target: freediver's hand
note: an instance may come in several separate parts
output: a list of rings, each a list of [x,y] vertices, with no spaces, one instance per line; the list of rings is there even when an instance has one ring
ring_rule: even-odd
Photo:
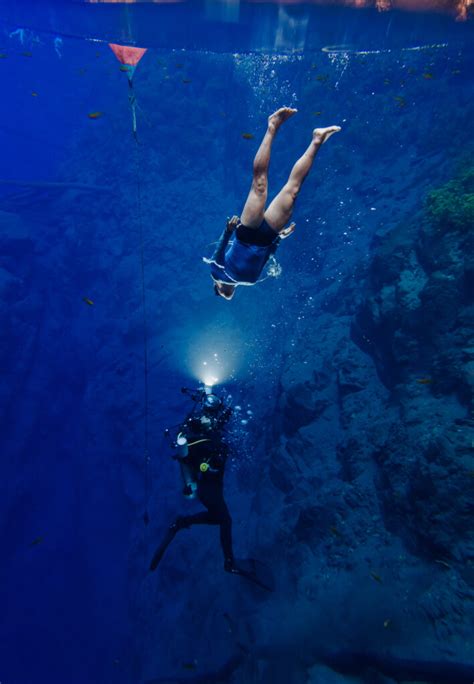
[[[237,226],[240,222],[240,220],[239,216],[235,215],[230,218],[228,218],[226,226],[228,232],[233,232]]]
[[[296,227],[296,226],[295,222],[292,222],[289,226],[283,229],[279,234],[280,239],[285,239],[291,235],[294,231]]]

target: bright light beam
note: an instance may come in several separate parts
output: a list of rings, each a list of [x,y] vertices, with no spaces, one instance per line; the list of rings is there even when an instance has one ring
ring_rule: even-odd
[[[199,340],[193,340],[188,359],[188,367],[194,377],[205,386],[212,387],[222,383],[235,376],[237,369],[237,354],[236,349],[240,348],[233,334],[219,334],[209,331],[200,334]]]

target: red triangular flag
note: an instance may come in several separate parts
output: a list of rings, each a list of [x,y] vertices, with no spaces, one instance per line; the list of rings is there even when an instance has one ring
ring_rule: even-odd
[[[142,57],[147,50],[146,48],[137,48],[129,46],[123,46],[116,44],[109,44],[109,46],[112,50],[118,59],[122,64],[135,67],[139,62]]]

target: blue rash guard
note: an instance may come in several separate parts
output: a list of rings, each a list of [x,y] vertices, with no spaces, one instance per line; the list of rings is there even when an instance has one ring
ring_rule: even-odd
[[[279,237],[264,220],[258,229],[252,229],[240,224],[235,231],[235,235],[231,242],[232,231],[224,230],[214,253],[210,260],[205,261],[211,265],[211,276],[216,281],[236,285],[252,285],[257,283],[270,256],[275,252],[280,241]]]

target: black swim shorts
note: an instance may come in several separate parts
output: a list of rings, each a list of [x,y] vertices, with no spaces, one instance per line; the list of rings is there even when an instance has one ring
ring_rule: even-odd
[[[252,245],[261,246],[268,246],[274,243],[276,238],[278,237],[278,233],[271,228],[264,218],[262,222],[258,228],[251,228],[246,226],[241,223],[238,226],[236,230],[236,236],[240,242]]]

